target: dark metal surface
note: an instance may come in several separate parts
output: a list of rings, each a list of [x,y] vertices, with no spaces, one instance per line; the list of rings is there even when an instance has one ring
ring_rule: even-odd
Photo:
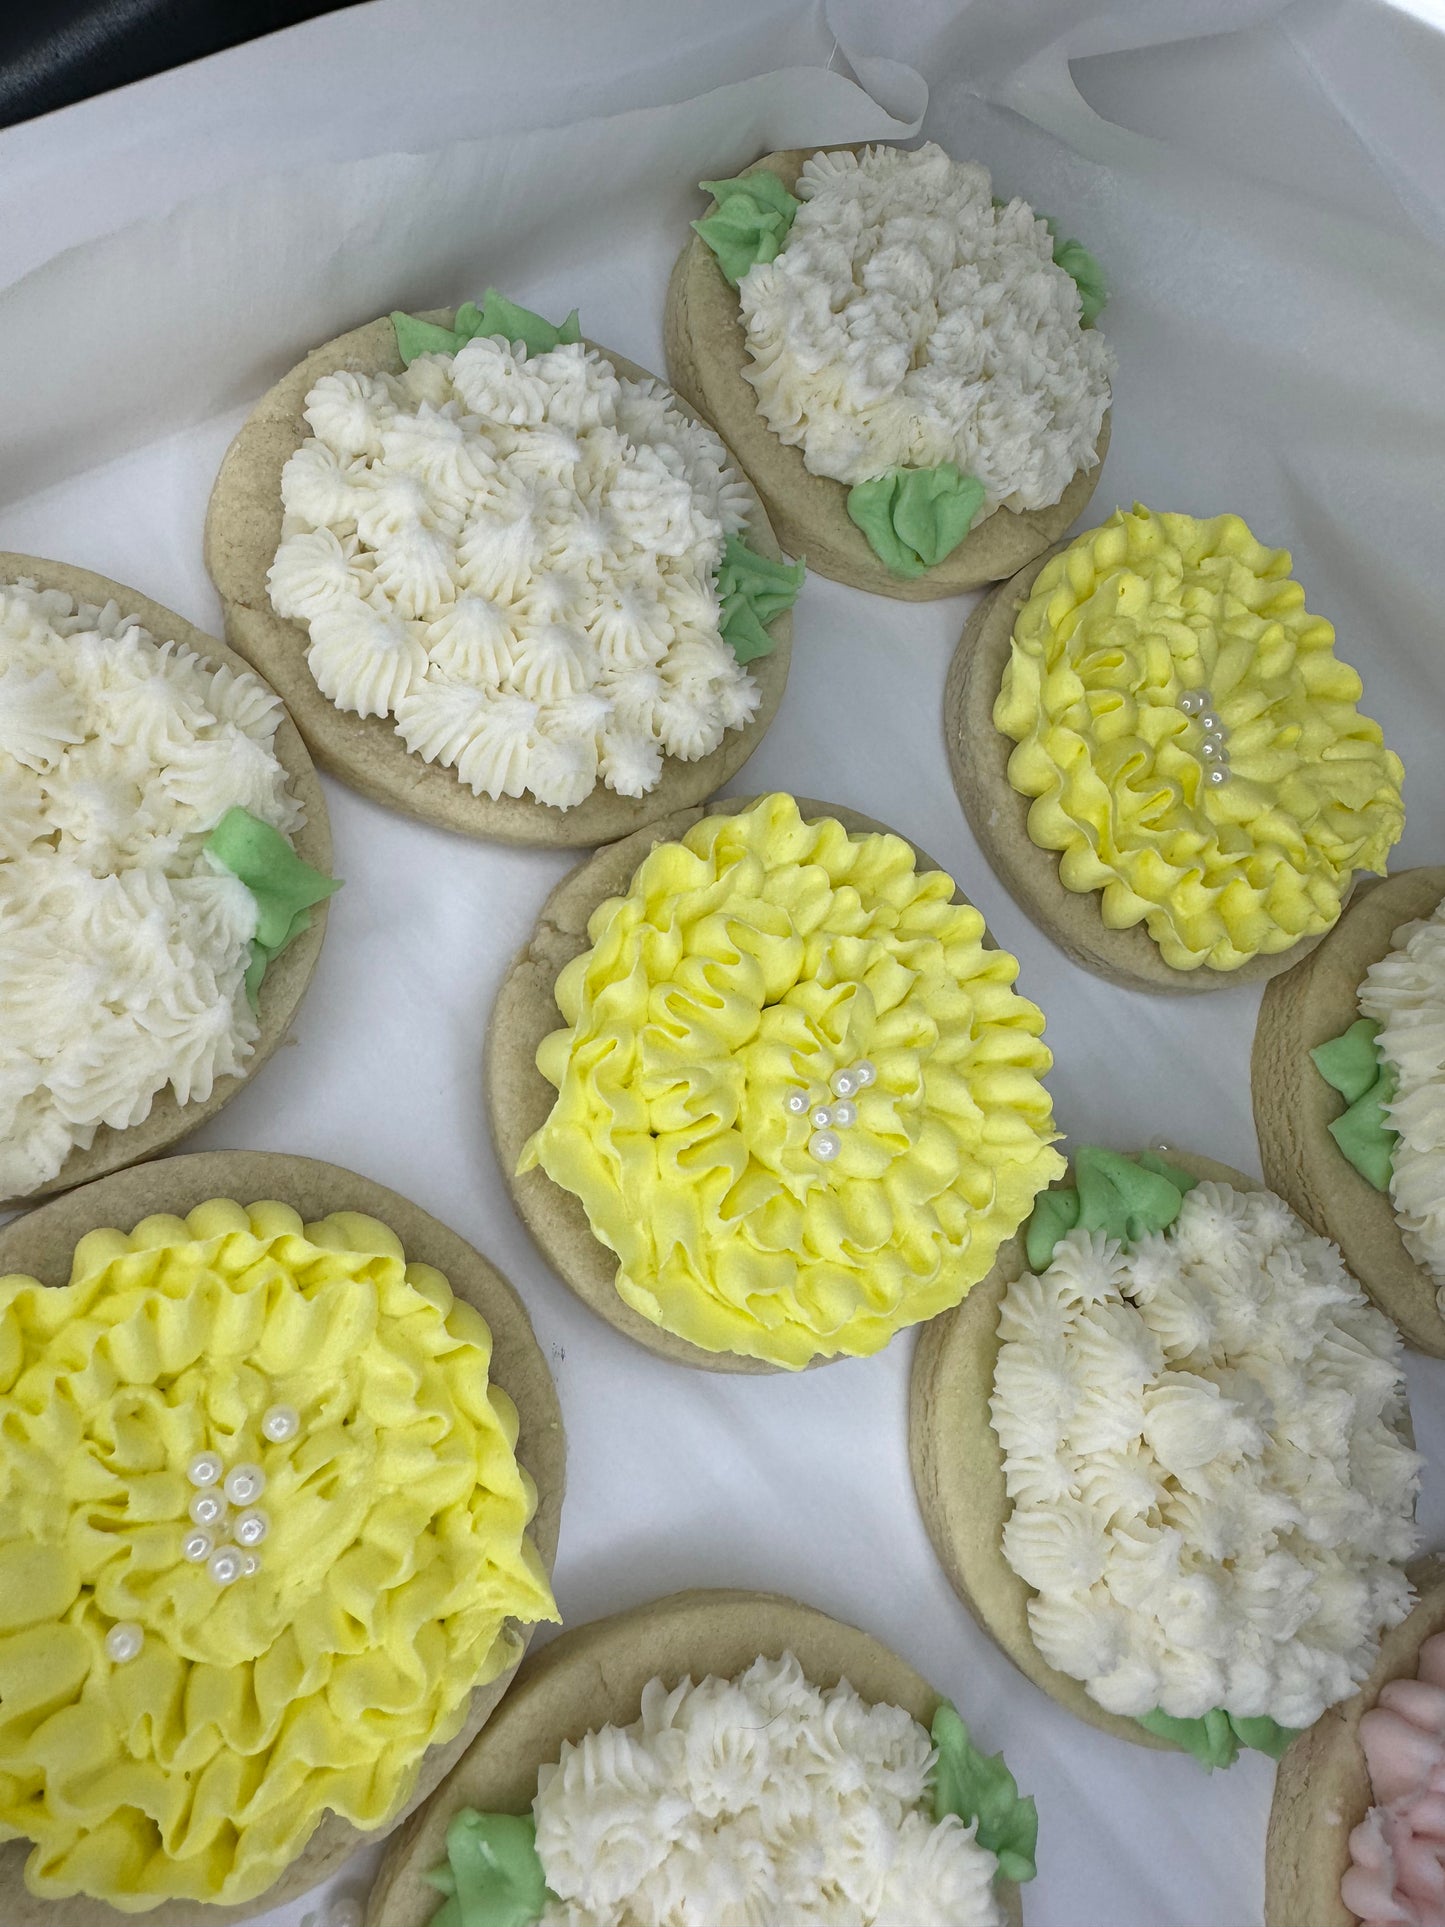
[[[21,121],[349,4],[354,0],[0,0],[0,128]]]

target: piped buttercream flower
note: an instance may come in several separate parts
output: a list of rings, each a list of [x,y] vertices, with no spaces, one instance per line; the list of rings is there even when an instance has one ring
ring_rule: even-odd
[[[1059,853],[1059,879],[1071,892],[1100,892],[1100,913],[1110,930],[1143,923],[1170,967],[1227,971],[1326,931],[1336,921],[1357,869],[1381,872],[1403,826],[1400,760],[1384,747],[1380,727],[1356,709],[1362,688],[1358,674],[1335,656],[1332,625],[1308,613],[1287,552],[1264,548],[1235,515],[1204,520],[1137,507],[1088,532],[1044,566],[1018,616],[993,718],[1013,743],[1008,781],[1031,801],[1027,829],[1035,845]]]
[[[459,1730],[471,1693],[516,1660],[515,1624],[556,1617],[544,1570],[526,1534],[537,1496],[514,1454],[517,1412],[489,1378],[490,1330],[434,1268],[407,1261],[397,1237],[376,1220],[345,1212],[308,1226],[288,1206],[211,1201],[183,1218],[152,1216],[130,1233],[98,1229],[77,1245],[69,1285],[53,1289],[19,1274],[0,1280],[0,1335],[6,1414],[0,1456],[0,1829],[33,1842],[26,1883],[42,1897],[85,1894],[129,1912],[173,1898],[231,1905],[255,1898],[295,1859],[328,1808],[364,1830],[383,1826],[410,1793],[424,1751]]]
[[[735,816],[710,816],[645,858],[625,895],[602,904],[589,922],[590,947],[562,971],[554,994],[567,1025],[544,1042],[537,1062],[559,1097],[522,1158],[582,1199],[595,1233],[618,1256],[618,1295],[643,1317],[709,1351],[733,1351],[795,1369],[819,1355],[875,1352],[899,1329],[959,1302],[1063,1163],[1053,1149],[1041,1012],[1013,990],[1016,960],[984,945],[984,922],[941,872],[919,872],[909,846],[890,834],[849,835],[837,821],[804,822],[792,797],[774,796]]]
[[[0,585],[0,1196],[27,1194],[54,1180],[72,1151],[90,1148],[101,1128],[128,1129],[142,1122],[167,1089],[179,1104],[208,1101],[218,1081],[243,1073],[260,1033],[251,998],[260,925],[257,896],[216,850],[213,839],[227,814],[248,815],[284,863],[298,862],[287,839],[304,818],[276,748],[281,702],[259,679],[154,638],[113,602],[98,608],[26,581]],[[342,543],[327,535],[300,573],[346,572]],[[272,955],[282,946],[283,930],[267,933]]]
[[[394,316],[410,364],[403,375],[328,374],[307,395],[305,417],[314,434],[290,456],[282,476],[283,538],[267,574],[272,608],[308,629],[307,663],[321,693],[345,713],[392,718],[409,752],[452,769],[477,795],[523,797],[563,811],[582,803],[600,780],[623,795],[644,796],[662,780],[664,754],[695,761],[754,718],[761,691],[740,663],[772,645],[763,629],[795,596],[802,572],[758,560],[768,581],[743,573],[747,610],[721,603],[712,578],[727,554],[752,557],[738,537],[754,510],[753,496],[711,428],[683,413],[660,383],[622,379],[593,349],[489,295],[488,312],[458,313],[468,330],[521,326],[523,339],[497,332],[461,333]],[[638,715],[612,712],[608,677],[665,661],[677,638],[696,630],[726,658],[727,674],[687,677],[687,696],[647,720],[652,744],[615,745],[643,728]],[[521,705],[544,706],[593,695],[591,737],[520,727]]]
[[[1002,1536],[1005,1560],[1029,1589],[1028,1624],[1040,1654],[1110,1712],[1135,1719],[1214,1764],[1227,1764],[1240,1740],[1273,1751],[1353,1689],[1374,1664],[1381,1629],[1403,1618],[1411,1594],[1402,1568],[1417,1544],[1413,1514],[1420,1462],[1408,1443],[1398,1335],[1355,1287],[1336,1251],[1271,1196],[1169,1174],[1151,1225],[1125,1240],[1089,1222],[1104,1206],[1099,1171],[1158,1187],[1161,1165],[1147,1181],[1124,1158],[1080,1151],[1080,1221],[1003,1295],[991,1412],[1011,1508]],[[1072,1283],[1081,1273],[1108,1284],[1083,1299]]]

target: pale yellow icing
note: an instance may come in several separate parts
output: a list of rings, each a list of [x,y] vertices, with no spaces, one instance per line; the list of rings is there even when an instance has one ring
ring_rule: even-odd
[[[134,1912],[170,1897],[236,1904],[262,1894],[303,1848],[326,1808],[367,1830],[385,1824],[412,1791],[423,1752],[459,1730],[472,1687],[492,1680],[519,1656],[514,1624],[557,1617],[544,1571],[526,1533],[537,1495],[514,1455],[517,1412],[488,1378],[491,1333],[434,1268],[411,1262],[384,1224],[346,1212],[306,1227],[288,1206],[211,1201],[182,1218],[153,1216],[129,1234],[95,1230],[76,1247],[70,1284],[55,1289],[18,1274],[0,1281],[0,1837],[31,1839],[26,1884],[42,1897],[82,1893]],[[256,1572],[225,1588],[181,1554],[196,1490],[186,1470],[202,1451],[263,1468],[268,1529]],[[295,1437],[274,1444],[260,1430],[264,1412],[281,1403],[300,1416]],[[115,1626],[139,1628],[140,1653],[119,1663],[106,1650]]]
[[[796,1369],[819,1355],[873,1353],[899,1329],[957,1304],[1062,1167],[1042,1075],[1050,1066],[1040,1010],[1013,990],[1017,960],[984,944],[984,921],[940,871],[917,871],[911,847],[893,834],[851,835],[832,818],[805,824],[792,797],[777,794],[736,815],[713,815],[648,854],[624,895],[601,904],[589,923],[590,946],[560,973],[555,996],[567,1026],[545,1039],[537,1062],[559,1097],[522,1157],[582,1200],[595,1233],[618,1256],[618,1295],[647,1320],[709,1351],[732,1351]],[[801,1091],[827,1105],[832,1075],[862,1060],[876,1067],[876,1081],[855,1095],[856,1122],[837,1132],[838,1154],[826,1163],[810,1151],[811,1118],[790,1113],[787,1099]]]
[[[1335,656],[1332,625],[1308,612],[1287,551],[1266,549],[1236,515],[1204,520],[1137,507],[1084,534],[1044,567],[1018,617],[993,718],[1015,745],[1008,764],[1011,786],[1030,799],[1028,834],[1040,848],[1060,852],[1059,878],[1071,892],[1101,891],[1101,915],[1111,930],[1144,923],[1169,966],[1228,970],[1327,930],[1336,921],[1356,869],[1380,872],[1403,827],[1402,768],[1374,722],[1357,711],[1361,679]],[[1230,779],[1210,787],[1198,719],[1180,707],[1180,698],[1206,689],[1228,733]]]

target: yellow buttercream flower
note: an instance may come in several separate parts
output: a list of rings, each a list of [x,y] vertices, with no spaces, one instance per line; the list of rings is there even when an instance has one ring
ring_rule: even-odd
[[[20,1274],[0,1279],[0,1837],[34,1840],[25,1880],[38,1896],[84,1894],[136,1912],[170,1897],[235,1904],[262,1894],[302,1849],[326,1808],[367,1830],[384,1824],[410,1794],[423,1752],[459,1730],[472,1688],[502,1673],[520,1650],[513,1624],[557,1617],[544,1571],[525,1533],[537,1496],[515,1458],[516,1410],[489,1380],[490,1331],[432,1267],[410,1263],[384,1224],[345,1212],[308,1227],[286,1206],[211,1201],[182,1218],[153,1216],[130,1234],[95,1230],[76,1247],[70,1284],[52,1289]],[[226,1587],[181,1554],[197,1489],[187,1471],[199,1453],[262,1467],[268,1528],[257,1571]],[[279,1444],[261,1432],[262,1415],[277,1405],[294,1407],[300,1427]],[[106,1645],[116,1626],[140,1628],[139,1654],[117,1661]]]
[[[646,856],[625,896],[602,903],[589,921],[590,946],[559,974],[555,997],[568,1026],[545,1039],[536,1061],[559,1097],[521,1159],[581,1198],[596,1236],[618,1255],[617,1292],[643,1317],[698,1346],[798,1369],[820,1354],[872,1354],[899,1329],[958,1304],[1062,1167],[1042,1075],[1050,1066],[1040,1010],[1013,990],[1017,960],[984,944],[984,921],[941,872],[918,873],[910,846],[892,834],[849,835],[834,819],[805,824],[792,797],[778,794],[736,815],[712,815]],[[831,1076],[865,1061],[875,1078],[851,1097],[857,1118],[831,1127],[836,1156],[816,1155],[811,1105],[832,1107]]]
[[[1103,922],[1114,930],[1143,922],[1169,966],[1229,970],[1329,929],[1337,919],[1356,868],[1380,872],[1403,827],[1400,759],[1384,748],[1380,727],[1355,708],[1363,689],[1356,671],[1336,658],[1332,625],[1308,612],[1287,551],[1265,549],[1236,515],[1201,520],[1137,507],[1082,535],[1044,567],[1018,617],[993,719],[1016,744],[1007,765],[1011,785],[1033,801],[1027,817],[1031,840],[1060,854],[1059,879],[1073,892],[1101,891]],[[1203,689],[1227,733],[1229,779],[1210,784],[1199,719],[1179,704]]]

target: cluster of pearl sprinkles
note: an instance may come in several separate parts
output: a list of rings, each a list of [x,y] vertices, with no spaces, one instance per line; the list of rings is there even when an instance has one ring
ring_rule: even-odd
[[[843,1147],[838,1131],[851,1127],[857,1120],[857,1109],[852,1100],[859,1091],[873,1084],[876,1079],[876,1068],[869,1060],[861,1060],[850,1067],[834,1070],[829,1081],[829,1092],[820,1095],[805,1088],[788,1092],[784,1106],[791,1116],[809,1115],[813,1130],[808,1142],[808,1150],[815,1159],[825,1162],[835,1159]],[[835,1101],[827,1102],[829,1093]]]
[[[1178,706],[1185,715],[1197,720],[1203,733],[1198,755],[1206,767],[1206,782],[1213,787],[1221,787],[1229,781],[1231,772],[1228,745],[1228,730],[1221,716],[1213,708],[1210,692],[1206,689],[1186,692],[1179,697]]]
[[[257,1549],[269,1532],[269,1517],[257,1504],[266,1487],[266,1475],[260,1464],[241,1462],[227,1470],[219,1453],[207,1450],[194,1455],[187,1468],[187,1479],[196,1489],[188,1507],[191,1526],[182,1543],[182,1556],[190,1563],[206,1565],[209,1578],[221,1589],[260,1571],[261,1561]],[[105,1639],[106,1652],[114,1663],[125,1663],[139,1656],[144,1640],[143,1628],[132,1621],[113,1624]],[[262,1417],[260,1431],[271,1443],[285,1443],[299,1434],[301,1418],[294,1407],[279,1404],[269,1408]]]

